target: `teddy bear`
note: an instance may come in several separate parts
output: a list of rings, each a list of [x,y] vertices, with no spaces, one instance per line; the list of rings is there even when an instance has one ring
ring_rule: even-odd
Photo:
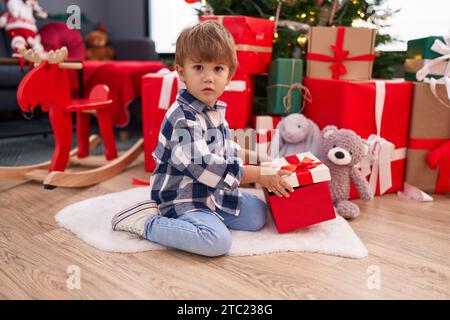
[[[86,54],[86,60],[111,60],[115,57],[115,52],[114,48],[108,45],[108,37],[105,26],[99,24],[94,31],[90,32],[85,38],[85,41],[87,45]]]
[[[373,196],[370,190],[369,184],[361,172],[356,166],[367,154],[368,148],[366,141],[359,136],[354,131],[347,129],[339,129],[335,126],[329,125],[322,130],[322,141],[318,155],[318,159],[329,168],[331,176],[330,188],[334,205],[337,213],[347,219],[351,219],[355,218],[359,215],[360,211],[359,207],[354,203],[349,201],[350,189],[350,182],[353,181],[357,189],[362,200],[370,200]]]
[[[316,154],[321,144],[321,138],[322,140],[321,132],[316,123],[299,113],[294,113],[285,117],[279,122],[277,126],[271,142],[270,153],[270,158],[277,158],[304,152],[309,152]],[[278,149],[276,145],[276,144],[278,144]]]

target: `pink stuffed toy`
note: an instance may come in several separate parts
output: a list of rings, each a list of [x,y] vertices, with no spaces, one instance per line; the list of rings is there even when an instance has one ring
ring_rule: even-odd
[[[304,152],[310,152],[314,154],[317,154],[321,144],[322,135],[320,130],[316,123],[299,113],[293,113],[283,118],[277,126],[271,142],[270,153],[271,158],[277,158],[296,154]]]
[[[11,40],[11,46],[13,50],[13,57],[22,57],[21,51],[26,49],[29,47],[35,52],[44,52],[44,48],[43,48],[36,24],[35,16],[44,19],[47,17],[47,13],[40,7],[37,0],[5,0],[9,12],[4,13],[0,18],[0,28],[4,27],[8,36]]]

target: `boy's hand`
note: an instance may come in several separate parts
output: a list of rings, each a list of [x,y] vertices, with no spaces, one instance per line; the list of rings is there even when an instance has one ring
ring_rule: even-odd
[[[283,176],[292,174],[292,172],[287,170],[270,170],[270,168],[265,168],[261,167],[260,175],[258,181],[263,187],[267,188],[281,198],[281,196],[290,197],[288,192],[294,192],[294,189],[281,177]]]

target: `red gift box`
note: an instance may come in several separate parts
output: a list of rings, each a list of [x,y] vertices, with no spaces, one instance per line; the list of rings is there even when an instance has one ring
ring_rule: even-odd
[[[305,116],[316,122],[320,128],[330,125],[335,125],[339,128],[351,129],[369,142],[369,156],[361,163],[364,175],[370,175],[369,180],[373,194],[378,195],[402,190],[404,178],[406,149],[408,137],[410,105],[412,90],[412,83],[404,81],[360,81],[336,80],[305,78],[304,85],[310,90],[312,101],[306,103],[304,111]],[[357,198],[358,194],[353,185],[350,198]]]
[[[242,74],[259,74],[268,72],[268,67],[272,59],[272,52],[274,29],[274,22],[267,19],[243,16],[201,16],[199,21],[215,20],[224,26],[231,34],[235,40],[239,65],[237,69],[237,73]]]
[[[155,168],[155,163],[151,154],[154,150],[157,144],[160,127],[164,118],[166,111],[175,100],[177,95],[178,89],[185,86],[179,80],[175,71],[170,73],[166,70],[161,73],[156,73],[148,74],[142,77],[142,106],[143,130],[145,157],[145,167],[146,171],[150,172]],[[219,99],[227,103],[226,113],[225,116],[230,128],[245,128],[249,122],[253,101],[253,91],[254,81],[252,77],[248,75],[235,75],[226,90]]]
[[[262,174],[267,170],[278,170],[282,169],[292,171],[292,175],[283,177],[295,190],[289,198],[279,197],[269,190],[265,189],[266,196],[277,229],[279,233],[284,233],[336,218],[332,199],[329,188],[328,181],[331,179],[329,169],[323,164],[312,154],[308,152],[277,159],[269,164],[264,164]]]

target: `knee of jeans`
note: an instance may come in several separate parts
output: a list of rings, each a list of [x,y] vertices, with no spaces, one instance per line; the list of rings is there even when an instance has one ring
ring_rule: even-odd
[[[254,214],[252,218],[252,220],[251,227],[249,231],[257,231],[263,228],[266,223],[267,213],[267,204],[260,200],[257,203],[256,207],[254,209]]]
[[[258,231],[262,229],[265,225],[266,221],[266,214],[264,211],[264,215],[259,215],[255,216],[254,220],[251,225],[251,226],[248,231]]]
[[[225,226],[225,230],[215,231],[210,231],[209,237],[205,237],[206,245],[204,246],[203,255],[211,257],[220,256],[226,254],[230,250],[232,242],[231,234]]]

